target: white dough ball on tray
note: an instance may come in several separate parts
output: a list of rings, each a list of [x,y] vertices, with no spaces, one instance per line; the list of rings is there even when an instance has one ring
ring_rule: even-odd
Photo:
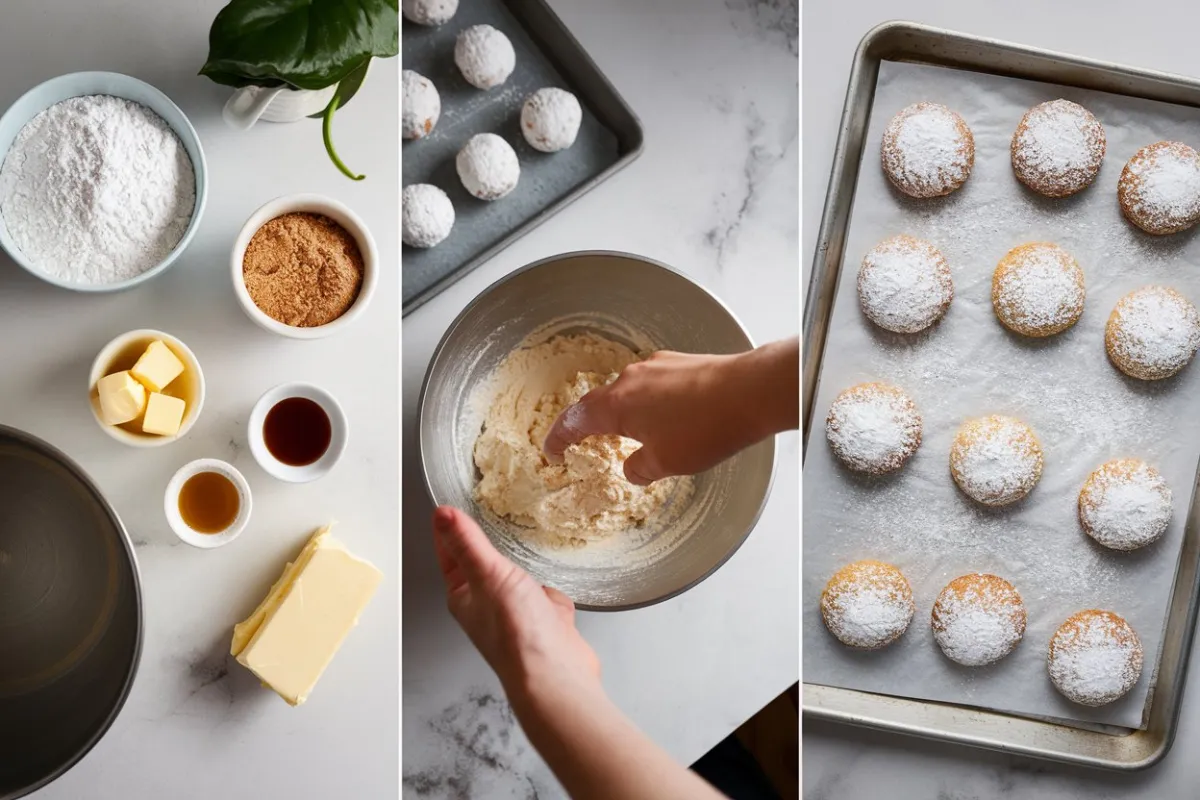
[[[482,133],[473,136],[459,152],[456,158],[456,170],[464,187],[473,197],[488,201],[496,200],[510,193],[517,185],[520,175],[519,159],[512,147],[500,136],[490,133]]]
[[[449,21],[457,11],[458,0],[403,0],[402,7],[403,15],[412,22],[426,26],[439,26]]]
[[[432,132],[440,116],[441,105],[439,93],[433,83],[427,78],[412,70],[402,70],[402,135],[404,139],[420,139]]]
[[[407,246],[425,249],[435,246],[447,238],[455,222],[455,212],[452,204],[446,193],[436,186],[429,184],[413,184],[404,188],[402,194],[402,240]]]
[[[457,37],[454,53],[455,62],[466,81],[477,88],[487,90],[503,84],[515,69],[516,58],[514,48],[506,35],[490,25],[480,24],[465,29]]]
[[[558,88],[548,87],[537,90],[525,100],[521,114],[521,126],[524,137],[532,147],[542,152],[551,153],[568,148],[575,142],[582,120],[582,110],[578,99],[570,92]]]

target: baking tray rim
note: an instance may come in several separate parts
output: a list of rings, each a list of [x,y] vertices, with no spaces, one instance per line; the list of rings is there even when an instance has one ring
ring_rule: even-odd
[[[1200,592],[1200,550],[1188,543],[1200,536],[1200,506],[1196,501],[1200,488],[1194,481],[1181,550],[1168,607],[1163,639],[1150,679],[1145,728],[1118,736],[980,708],[804,683],[801,708],[805,717],[1028,757],[1124,772],[1144,770],[1161,762],[1174,743],[1195,630]],[[816,392],[831,313],[842,266],[844,246],[859,169],[866,157],[867,120],[873,103],[879,64],[888,59],[989,73],[984,64],[969,65],[916,52],[905,55],[901,46],[886,57],[878,52],[888,38],[921,36],[1038,60],[1051,60],[1074,67],[1082,74],[1099,72],[1196,91],[1200,106],[1200,80],[1083,57],[907,21],[887,21],[869,30],[860,42],[853,58],[803,312],[803,402],[802,463],[806,454],[813,420]],[[1127,758],[1086,753],[1070,746],[1096,743],[1120,745],[1135,756]],[[978,732],[948,729],[947,720],[960,716],[980,723]],[[1038,80],[1032,74],[1015,75],[999,66],[989,72],[1017,79]],[[1033,740],[1041,733],[1063,737],[1052,747]],[[1159,680],[1165,662],[1173,679],[1164,684]],[[1041,79],[1069,86],[1071,82],[1057,76]],[[836,235],[837,258],[828,255]],[[1170,664],[1168,660],[1172,644],[1178,646]],[[996,731],[1016,729],[1007,736]],[[1146,97],[1127,90],[1126,96]],[[985,732],[989,723],[997,730]]]
[[[520,239],[637,160],[645,150],[645,130],[640,118],[584,46],[545,0],[527,0],[540,6],[542,13],[546,14],[567,46],[572,49],[581,67],[592,72],[594,79],[608,92],[619,113],[627,117],[630,140],[626,148],[622,142],[623,137],[606,122],[600,123],[615,133],[618,140],[618,157],[611,165],[581,182],[561,197],[513,229],[482,251],[439,279],[406,302],[402,299],[401,317],[404,318],[479,268]],[[561,72],[555,60],[551,59],[557,69]],[[403,251],[401,257],[401,273],[403,261]]]

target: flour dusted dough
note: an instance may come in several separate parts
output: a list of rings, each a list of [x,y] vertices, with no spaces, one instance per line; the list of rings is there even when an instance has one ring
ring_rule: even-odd
[[[623,461],[641,446],[633,440],[615,435],[592,436],[566,450],[563,464],[549,464],[542,454],[542,445],[559,413],[594,388],[610,383],[624,367],[640,359],[624,345],[590,334],[556,336],[542,343],[513,351],[498,367],[492,378],[490,401],[482,432],[475,444],[474,460],[482,475],[475,494],[482,506],[526,528],[534,540],[554,546],[578,546],[635,528],[662,513],[669,498],[678,507],[692,491],[691,478],[668,478],[642,488],[626,481],[623,471]]]

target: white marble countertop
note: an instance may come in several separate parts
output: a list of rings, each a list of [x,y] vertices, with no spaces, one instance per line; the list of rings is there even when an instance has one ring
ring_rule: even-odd
[[[129,292],[92,296],[51,288],[0,256],[0,361],[4,368],[0,420],[45,438],[75,458],[95,478],[129,528],[140,561],[146,626],[144,651],[131,697],[110,731],[81,763],[36,796],[40,800],[142,798],[395,797],[398,783],[398,499],[387,487],[397,485],[398,316],[397,69],[395,60],[373,70],[360,95],[335,118],[335,140],[345,161],[369,175],[361,184],[342,177],[324,155],[319,121],[232,131],[220,118],[229,91],[195,75],[206,57],[208,28],[223,0],[171,4],[145,0],[6,0],[0,25],[0,108],[43,79],[78,70],[113,70],[142,78],[166,92],[194,122],[206,151],[210,183],[207,211],[193,243],[170,271]],[[252,210],[276,195],[317,191],[342,200],[364,217],[378,241],[383,277],[370,309],[351,329],[319,342],[284,340],[253,325],[237,305],[230,278],[230,247]],[[305,706],[292,709],[227,656],[231,626],[251,611],[314,527],[334,519],[347,546],[383,569],[385,581]],[[99,431],[88,408],[86,378],[94,354],[114,335],[142,326],[173,332],[194,350],[206,375],[208,396],[197,424],[187,437],[160,449],[130,450]],[[246,418],[258,395],[277,383],[296,380],[319,383],[340,399],[351,421],[348,450],[329,477],[305,486],[283,485],[258,468],[246,448]],[[209,456],[230,460],[247,476],[255,496],[252,520],[238,541],[217,550],[194,550],[173,536],[163,515],[163,491],[172,472],[191,459]]]
[[[938,0],[862,0],[853,4],[824,0],[804,0],[803,104],[804,169],[803,186],[803,270],[807,284],[852,56],[860,38],[875,24],[892,19],[904,19],[1167,72],[1196,75],[1194,24],[1199,18],[1195,6],[1186,0],[1165,0],[1149,10],[1116,0],[1098,0],[1045,3],[1040,0],[1012,0],[1002,3],[945,3]],[[1172,800],[1197,797],[1200,765],[1192,755],[1200,748],[1200,693],[1186,693],[1176,742],[1163,763],[1141,774],[1119,775],[1090,771],[830,724],[805,722],[803,740],[803,795],[806,800],[855,800],[884,797],[900,800],[981,800],[1010,797],[1026,800],[1091,800],[1095,798],[1158,798]],[[1196,682],[1197,662],[1192,662],[1192,684]]]
[[[640,159],[403,321],[403,531],[403,734],[404,797],[558,797],[561,791],[514,724],[493,676],[448,615],[429,535],[429,502],[421,478],[415,431],[416,397],[432,350],[454,316],[487,285],[521,265],[552,254],[581,249],[616,249],[640,253],[683,269],[727,302],[759,342],[796,335],[798,324],[796,41],[783,32],[795,4],[708,0],[680,4],[671,0],[552,0],[551,4],[642,119],[646,132],[646,150]],[[708,580],[680,597],[647,609],[608,615],[582,613],[578,624],[601,658],[606,686],[620,707],[679,760],[690,764],[798,677],[797,517],[798,435],[781,436],[774,492],[755,531],[734,557]]]

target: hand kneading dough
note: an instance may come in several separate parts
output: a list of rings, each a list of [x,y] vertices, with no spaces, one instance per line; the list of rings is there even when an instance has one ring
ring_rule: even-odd
[[[659,515],[670,498],[677,509],[692,491],[691,478],[668,478],[640,488],[624,478],[623,461],[641,446],[633,440],[615,435],[592,436],[567,449],[562,464],[549,464],[542,454],[542,445],[559,413],[592,389],[612,381],[624,367],[640,359],[624,345],[589,334],[554,337],[545,342],[513,351],[500,365],[491,379],[491,399],[481,435],[475,443],[474,460],[482,475],[476,491],[478,502],[493,512],[529,529],[532,539],[555,546],[577,546],[634,528]]]

